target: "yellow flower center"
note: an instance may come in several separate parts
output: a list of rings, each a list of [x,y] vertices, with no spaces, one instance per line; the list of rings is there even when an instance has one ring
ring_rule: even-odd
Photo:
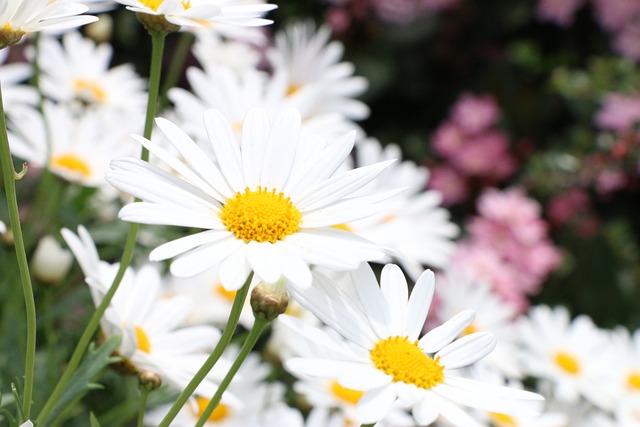
[[[107,99],[107,95],[105,91],[97,82],[87,79],[78,78],[73,83],[73,90],[77,93],[79,98],[88,101],[99,102],[103,102]]]
[[[160,6],[164,1],[165,0],[138,0],[145,6],[146,6],[154,11],[157,11]],[[191,8],[190,0],[185,0],[181,1],[181,3],[185,11]]]
[[[219,403],[213,411],[208,418],[208,421],[219,421],[225,419],[229,414],[229,407],[223,403]],[[210,400],[203,397],[197,396],[196,400],[198,407],[198,412],[197,417],[200,418],[204,412],[210,401]]]
[[[420,388],[429,389],[443,382],[444,378],[443,372],[444,368],[439,362],[424,354],[418,345],[418,341],[413,342],[409,342],[407,337],[394,336],[378,342],[370,353],[371,358],[375,367],[393,377],[393,382],[403,382],[409,384],[413,384]]]
[[[219,282],[217,282],[214,289],[217,294],[221,296],[228,301],[233,302],[235,299],[237,292],[238,291],[229,291],[224,288]]]
[[[294,94],[299,91],[300,87],[301,86],[293,83],[288,86],[286,94],[288,96],[290,96]]]
[[[353,232],[352,228],[350,227],[346,224],[337,224],[330,227],[350,232]]]
[[[337,381],[332,381],[330,389],[335,396],[344,401],[350,403],[354,405],[358,403],[364,392],[344,387],[340,385]]]
[[[462,333],[463,336],[470,335],[470,334],[478,332],[478,328],[476,327],[475,322],[474,322],[465,329]]]
[[[493,425],[497,427],[517,427],[518,423],[514,418],[508,415],[499,413],[488,413]]]
[[[559,352],[555,355],[554,359],[558,366],[566,372],[571,374],[575,374],[579,373],[580,369],[579,362],[570,354],[566,352]]]
[[[135,325],[134,329],[136,337],[137,347],[142,352],[149,354],[151,350],[151,346],[146,332],[141,328]]]
[[[91,170],[85,161],[72,154],[64,154],[52,158],[51,163],[52,167],[60,168],[72,172],[76,173],[86,178],[91,175]]]
[[[631,389],[636,391],[640,391],[640,371],[632,371],[630,375],[627,378],[627,387]]]
[[[247,243],[251,241],[274,243],[299,230],[299,226],[302,216],[299,210],[294,206],[289,197],[285,197],[283,193],[278,193],[274,190],[269,191],[258,186],[258,190],[250,190],[246,188],[244,193],[239,192],[233,197],[227,200],[221,210],[220,217],[226,228],[233,233],[239,239],[243,240]]]

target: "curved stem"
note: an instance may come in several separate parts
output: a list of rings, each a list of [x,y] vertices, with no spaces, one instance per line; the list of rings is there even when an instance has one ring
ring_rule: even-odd
[[[185,63],[189,53],[189,49],[194,39],[193,33],[184,30],[181,34],[174,51],[170,66],[160,93],[161,99],[161,106],[165,107],[168,103],[167,93],[170,89],[176,86],[184,70]]]
[[[243,345],[239,353],[230,369],[220,384],[217,390],[200,417],[195,427],[203,427],[214,410],[219,404],[223,394],[246,358],[254,347],[261,335],[271,322],[262,317],[256,317],[253,325],[246,340]]]
[[[39,415],[37,419],[37,424],[43,425],[52,410],[62,395],[73,375],[77,369],[88,346],[99,325],[101,319],[117,290],[132,259],[140,224],[131,223],[123,251],[119,268],[112,284],[94,313],[77,344],[64,372]],[[143,137],[150,139],[153,127],[153,122],[156,112],[164,42],[166,35],[158,33],[150,33],[152,40],[152,51],[147,110]],[[142,160],[147,161],[149,156],[148,150],[143,149],[141,155]]]
[[[14,238],[14,244],[21,281],[26,310],[27,336],[25,362],[25,369],[23,405],[23,416],[25,420],[30,418],[30,413],[32,402],[35,362],[36,340],[36,312],[33,291],[26,254],[23,235],[21,227],[18,206],[15,184],[16,176],[10,151],[7,132],[1,90],[0,91],[0,158],[8,210],[9,210],[10,222]]]
[[[139,409],[137,423],[137,427],[143,427],[144,416],[146,409],[147,403],[147,399],[150,391],[149,389],[145,387],[141,387],[140,391],[141,391],[140,407]]]
[[[225,349],[227,348],[236,329],[243,306],[249,291],[249,287],[253,276],[253,272],[251,272],[243,286],[237,293],[234,300],[228,321],[218,343],[208,358],[176,400],[161,422],[157,427],[168,427],[175,418],[183,406],[195,391],[197,387],[204,379],[222,355]]]

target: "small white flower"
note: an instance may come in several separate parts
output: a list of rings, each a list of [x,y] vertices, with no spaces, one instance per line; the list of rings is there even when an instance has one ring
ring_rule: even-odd
[[[342,387],[366,391],[357,404],[356,415],[361,423],[370,423],[383,419],[398,401],[410,406],[415,420],[420,424],[430,424],[440,416],[455,425],[474,427],[481,425],[457,405],[514,415],[527,414],[533,416],[539,413],[543,400],[542,396],[530,392],[482,383],[458,376],[454,371],[472,364],[486,356],[495,346],[495,337],[490,333],[475,333],[456,339],[473,321],[473,312],[469,310],[459,314],[440,326],[419,337],[428,311],[434,288],[434,275],[429,270],[421,275],[409,298],[407,283],[399,267],[390,264],[383,268],[380,287],[371,268],[363,263],[358,270],[352,272],[353,282],[358,299],[357,304],[320,275],[315,275],[314,286],[301,292],[294,286],[290,287],[292,295],[345,339],[339,339],[287,316],[280,316],[280,320],[327,350],[326,354],[313,357],[290,359],[285,366],[299,374],[336,379]]]
[[[171,272],[178,276],[192,276],[220,264],[219,280],[226,289],[235,290],[241,286],[252,271],[264,282],[273,283],[284,277],[300,286],[310,286],[311,280],[310,265],[318,265],[339,270],[354,269],[361,261],[381,259],[385,252],[372,242],[332,226],[371,215],[384,208],[382,202],[395,192],[382,193],[356,198],[353,193],[370,181],[391,162],[381,163],[343,173],[336,172],[353,147],[355,134],[351,133],[328,145],[324,140],[300,141],[300,116],[296,110],[286,110],[271,125],[264,110],[255,108],[247,116],[242,125],[242,145],[238,145],[231,126],[218,111],[208,110],[203,119],[217,160],[212,159],[175,125],[162,118],[155,122],[181,157],[174,156],[148,140],[135,136],[136,140],[180,175],[176,177],[155,166],[133,158],[115,159],[107,178],[114,186],[143,200],[123,207],[119,217],[125,221],[199,228],[203,231],[164,244],[152,251],[149,257],[153,260],[163,260],[180,255],[171,265]]]
[[[53,236],[48,235],[40,239],[40,240],[31,260],[31,265],[34,276],[43,282],[50,284],[54,284],[60,281],[67,273],[73,261],[73,257],[71,253],[60,245]]]
[[[7,229],[6,226],[4,222],[0,220],[0,235],[4,235],[5,234]]]
[[[9,55],[10,48],[0,49],[0,81],[2,88],[2,95],[5,111],[10,109],[15,105],[23,104],[32,105],[36,105],[39,99],[39,96],[35,88],[20,83],[25,81],[32,73],[32,68],[30,64],[22,63],[12,63],[6,64],[4,63]]]

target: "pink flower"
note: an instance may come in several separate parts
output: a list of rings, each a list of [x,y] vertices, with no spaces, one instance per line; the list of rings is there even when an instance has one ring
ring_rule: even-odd
[[[428,188],[441,192],[443,198],[442,203],[443,206],[449,206],[463,201],[467,199],[469,195],[469,191],[468,184],[465,178],[454,169],[448,166],[437,166],[430,168],[430,176],[428,184]]]
[[[631,95],[619,93],[608,93],[603,100],[603,106],[597,113],[595,119],[596,124],[601,128],[622,132],[632,128],[634,124],[640,120],[640,96]]]
[[[452,108],[451,115],[452,120],[466,135],[473,135],[484,131],[495,124],[498,120],[500,115],[498,106],[492,96],[488,95],[478,96],[472,94],[464,93]]]
[[[640,61],[640,22],[636,21],[632,21],[623,27],[621,31],[616,36],[614,42],[614,48],[624,56],[635,61]]]
[[[397,23],[407,23],[413,21],[418,13],[418,5],[416,0],[373,0],[376,13],[385,21]]]
[[[574,15],[578,8],[582,6],[585,0],[539,0],[537,6],[536,13],[538,18],[543,21],[548,21],[560,26],[567,27],[573,23]]]
[[[504,178],[504,172],[510,173],[513,169],[514,161],[508,151],[509,142],[506,135],[497,131],[488,131],[465,141],[463,149],[453,152],[450,161],[459,171],[468,176],[477,176],[492,177],[497,174],[499,178]],[[506,162],[508,167],[506,169],[496,168],[499,164]]]
[[[549,218],[554,225],[563,225],[581,213],[588,210],[590,206],[590,200],[589,196],[585,190],[581,188],[573,188],[565,192],[554,197],[548,202],[547,211]]]
[[[596,17],[600,24],[605,28],[612,31],[619,31],[629,22],[639,15],[640,15],[640,3],[636,0],[595,0],[595,9]]]
[[[420,7],[427,11],[434,12],[440,11],[453,8],[460,4],[460,0],[420,0]]]
[[[439,126],[432,137],[432,145],[437,153],[446,158],[454,156],[461,151],[465,142],[465,136],[459,127],[450,122],[445,122]]]

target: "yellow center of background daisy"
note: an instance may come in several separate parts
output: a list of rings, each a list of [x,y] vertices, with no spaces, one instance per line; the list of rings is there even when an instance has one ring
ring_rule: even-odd
[[[489,413],[489,416],[492,422],[492,424],[498,427],[517,427],[518,424],[514,418],[508,415],[500,413]]]
[[[238,193],[233,197],[227,200],[221,210],[220,217],[226,228],[230,231],[239,239],[243,240],[247,243],[251,241],[274,243],[299,230],[299,224],[302,216],[298,209],[294,206],[289,197],[285,197],[283,193],[279,193],[258,187],[257,191],[246,188],[244,193]]]
[[[139,0],[140,2],[141,3],[154,11],[157,11],[160,6],[164,1],[165,0]],[[189,0],[182,0],[181,3],[185,11],[192,7]]]
[[[570,354],[566,352],[558,352],[555,356],[555,361],[560,368],[566,372],[572,374],[576,374],[580,372],[580,367],[578,361]]]
[[[51,163],[52,166],[68,170],[69,171],[77,173],[84,177],[88,177],[91,175],[91,171],[88,165],[81,159],[74,155],[70,154],[65,154],[52,158]]]
[[[97,83],[88,79],[76,79],[73,84],[73,88],[81,99],[91,101],[104,102],[107,97],[105,90]]]
[[[361,397],[363,396],[364,392],[344,387],[340,385],[337,381],[332,381],[330,389],[333,395],[346,402],[350,403],[354,405],[357,404]]]
[[[229,408],[224,404],[220,402],[207,419],[209,421],[219,421],[225,419],[229,414]],[[209,404],[210,400],[203,397],[197,396],[196,400],[198,407],[198,412],[197,417],[200,418]]]
[[[444,381],[443,366],[437,361],[424,354],[418,345],[418,341],[413,342],[409,342],[407,337],[402,337],[396,336],[378,342],[370,353],[371,358],[375,367],[380,370],[393,377],[393,382],[402,382],[415,385],[424,389],[428,389],[443,382]]]
[[[146,333],[141,327],[135,326],[134,330],[136,336],[137,348],[141,351],[148,354],[150,353],[151,347],[150,342]]]
[[[627,378],[627,384],[628,388],[636,391],[640,391],[640,371],[633,371]]]
[[[214,292],[225,299],[230,302],[234,302],[237,292],[238,291],[232,291],[226,290],[218,281],[214,286]]]

